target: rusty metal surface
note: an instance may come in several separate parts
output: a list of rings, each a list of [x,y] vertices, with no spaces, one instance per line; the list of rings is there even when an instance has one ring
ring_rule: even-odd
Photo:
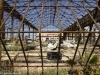
[[[42,19],[44,11],[44,0],[42,0],[42,9],[40,17],[40,23],[38,31],[39,31],[39,38],[40,46],[41,58],[41,63],[42,71],[42,75],[44,74],[44,66],[43,68],[44,64],[43,61],[43,57],[42,46],[41,33],[41,28],[43,23],[42,22],[43,20]]]
[[[13,62],[6,48],[1,36],[0,35],[0,39],[5,51],[9,59],[9,60],[11,63],[12,69],[13,67]],[[18,0],[16,0],[14,4],[14,7],[13,8],[6,18],[1,24],[0,26],[0,30],[3,30],[1,29],[4,24],[8,18],[12,13],[16,6],[16,1]]]
[[[27,75],[29,75],[29,71],[28,62],[25,52],[21,38],[20,34],[20,30],[23,25],[24,20],[26,16],[30,6],[30,0],[28,0],[28,8],[27,6],[26,11],[23,17],[18,29],[18,34],[20,42],[22,49],[25,59],[27,67]]]

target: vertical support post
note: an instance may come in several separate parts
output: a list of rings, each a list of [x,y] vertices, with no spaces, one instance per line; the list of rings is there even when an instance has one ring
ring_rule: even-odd
[[[83,43],[85,43],[85,33],[83,33]],[[85,30],[84,29],[84,31],[85,31]]]
[[[90,46],[92,43],[92,34],[90,32]]]
[[[24,40],[24,34],[23,32],[22,35],[22,40]],[[22,30],[24,32],[24,25],[23,23]]]
[[[7,29],[7,39],[8,37],[8,27]]]
[[[63,33],[63,39],[66,40],[66,33]]]
[[[72,41],[73,39],[73,32],[72,34]]]
[[[90,46],[92,43],[92,33],[90,33]],[[90,24],[90,29],[92,29],[92,26]]]
[[[11,31],[14,32],[14,19],[12,15],[12,26]],[[11,39],[13,42],[14,37],[14,33],[11,33]]]
[[[34,39],[34,28],[33,30],[33,41]]]
[[[1,29],[1,31],[2,31],[4,32],[0,34],[1,38],[4,39],[5,39],[5,32],[4,34],[5,29],[5,25],[3,25]],[[4,21],[3,17],[2,19],[0,19],[1,21],[0,26],[3,21]]]
[[[68,33],[66,33],[66,40],[68,40]]]
[[[0,26],[1,26],[3,19],[3,6],[2,8],[3,4],[3,1],[5,0],[0,0]],[[2,45],[0,40],[0,66],[2,66],[1,59],[1,55],[2,51],[1,46]],[[0,33],[0,37],[3,38],[6,36],[2,34],[4,33]],[[4,27],[4,25],[0,31],[4,31],[5,30]],[[1,69],[0,68],[0,70],[1,70]]]
[[[2,8],[3,4],[3,1],[5,0],[0,0],[0,27],[2,22],[3,22],[3,6]],[[3,38],[4,40],[5,36],[5,33],[1,33],[0,35],[2,39]],[[3,25],[0,31],[5,31],[5,26]]]
[[[30,30],[30,25],[29,27],[29,32]],[[29,34],[29,39],[30,37],[30,32]]]
[[[68,41],[69,39],[69,32],[68,34]]]
[[[96,40],[96,39],[95,32],[94,34],[93,42],[97,41]],[[97,30],[95,29],[94,29],[94,32]]]

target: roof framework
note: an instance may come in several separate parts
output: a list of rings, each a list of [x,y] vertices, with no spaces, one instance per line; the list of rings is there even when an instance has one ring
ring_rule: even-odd
[[[59,12],[60,20],[62,28],[62,30],[64,30],[69,27],[76,22],[76,20],[74,16],[75,13],[77,19],[79,19],[86,15],[87,13],[83,7],[85,4],[86,9],[89,11],[91,11],[97,7],[97,6],[96,2],[98,1],[92,0],[93,1],[87,0],[85,0],[84,5],[82,0],[77,0],[71,2],[71,4],[69,0],[68,1],[64,0],[58,0],[58,12],[57,11],[57,7],[56,0],[49,0],[51,1],[44,0],[43,7],[44,7],[42,19],[42,25],[41,29],[45,28],[45,29],[49,27],[47,26],[53,26],[50,28],[55,27],[59,29],[58,20],[58,15],[57,13]],[[29,9],[26,16],[25,17],[29,23],[30,23],[35,27],[38,29],[40,22],[40,18],[42,10],[42,0],[33,0],[35,1],[30,1],[30,4]],[[16,6],[15,10],[16,12],[14,13],[18,13],[17,12],[22,16],[24,16],[24,12],[25,14],[26,9],[28,6],[28,1],[26,0],[22,1],[24,0],[18,0],[20,1],[16,1]],[[7,0],[5,0],[4,5],[4,9],[5,7],[6,11],[9,11],[10,12],[11,8],[14,6],[15,1]],[[72,12],[73,9],[74,13],[74,15]],[[6,15],[5,13],[4,18]],[[6,9],[10,9],[10,10],[8,10]],[[17,15],[16,17],[18,17]],[[7,5],[8,4],[10,5]],[[72,7],[72,10],[71,9]],[[20,17],[19,18],[20,20]],[[8,26],[8,23],[7,24]]]

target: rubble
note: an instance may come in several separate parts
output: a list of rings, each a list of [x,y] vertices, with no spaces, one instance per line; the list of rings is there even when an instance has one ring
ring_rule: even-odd
[[[76,48],[77,44],[76,45],[74,40],[66,40],[62,42],[64,43],[61,44],[61,47],[74,48]]]

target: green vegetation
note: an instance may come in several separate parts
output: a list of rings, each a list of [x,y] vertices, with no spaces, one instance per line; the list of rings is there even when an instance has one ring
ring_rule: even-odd
[[[56,69],[46,69],[45,71],[44,69],[43,75],[57,75],[57,73]],[[7,72],[3,74],[6,75],[13,75],[11,74],[18,75],[28,75],[26,73],[16,72],[11,73],[13,72]],[[61,69],[63,70],[59,70],[59,75],[68,75],[68,71],[65,69]],[[35,72],[37,71],[33,72],[30,72],[29,75],[41,75],[41,72]]]
[[[68,72],[69,74],[67,75],[75,75],[73,74],[78,75],[98,75],[96,74],[100,75],[100,68],[98,64],[100,63],[99,58],[98,59],[97,55],[93,54],[92,55],[87,65],[86,64],[88,58],[90,54],[89,52],[85,52],[84,56],[81,55],[80,51],[78,51],[79,53],[79,60],[76,62],[71,59],[70,59],[65,62],[71,66],[71,67],[69,71]],[[76,68],[78,69],[73,69],[73,66],[77,64],[80,64],[81,69],[80,69]],[[86,65],[86,66],[85,67],[85,65]]]
[[[98,74],[99,73],[100,74],[99,68],[100,70],[99,64],[97,67],[97,65],[99,61],[99,59],[97,55],[93,54],[92,55],[89,61],[87,66],[82,66],[83,70],[82,69],[83,74],[92,75]],[[80,60],[79,61],[81,65],[85,65],[90,54],[89,52],[85,52],[85,55],[84,56],[80,55],[80,52],[78,51],[79,52]],[[94,66],[93,67],[93,65],[94,65]]]
[[[21,46],[5,46],[8,51],[17,51],[22,50]],[[35,47],[33,46],[24,46],[24,50],[35,49]],[[2,50],[4,50],[4,48],[5,47],[1,46]]]

